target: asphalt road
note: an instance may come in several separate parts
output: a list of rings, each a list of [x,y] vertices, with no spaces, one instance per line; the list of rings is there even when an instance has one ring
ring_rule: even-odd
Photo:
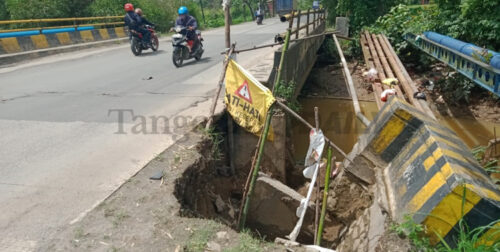
[[[59,228],[76,221],[110,194],[152,159],[173,143],[180,133],[161,123],[154,130],[152,116],[165,116],[172,125],[183,126],[195,116],[207,115],[210,94],[214,90],[220,73],[222,58],[220,53],[224,48],[224,29],[216,29],[202,33],[205,39],[205,57],[199,62],[193,61],[178,69],[173,66],[171,59],[172,48],[170,42],[162,42],[158,53],[145,52],[140,58],[133,56],[128,46],[124,45],[56,56],[0,70],[0,251],[33,251],[41,241],[51,238]],[[250,23],[232,26],[232,41],[236,41],[238,49],[271,42],[275,34],[285,31],[287,24],[274,19],[266,19],[263,26]],[[238,59],[243,65],[258,61],[264,50],[238,55]],[[119,112],[115,110],[121,110],[123,114],[123,124],[119,124]]]

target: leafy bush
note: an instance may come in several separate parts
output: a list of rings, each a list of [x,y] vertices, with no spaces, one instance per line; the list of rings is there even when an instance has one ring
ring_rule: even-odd
[[[484,46],[490,49],[500,51],[500,1],[496,0],[436,0],[440,11],[436,19],[432,20],[434,24],[434,31],[442,33],[480,46]]]
[[[436,0],[436,5],[413,6],[399,5],[392,8],[385,16],[378,18],[374,25],[371,26],[372,31],[388,35],[392,42],[396,42],[396,48],[402,41],[402,35],[408,32],[420,34],[424,31],[433,31],[447,35],[468,42],[494,50],[500,50],[500,14],[500,1],[496,0]]]
[[[2,0],[0,0],[0,20],[4,20],[8,19],[9,15],[9,12],[8,14],[5,4],[6,3]]]
[[[285,100],[288,107],[297,112],[301,111],[301,105],[294,97],[296,88],[296,84],[295,81],[291,81],[287,84],[284,80],[280,80],[280,85],[278,85],[274,91],[275,92],[275,96],[281,98]]]
[[[463,102],[469,103],[469,98],[471,94],[473,89],[478,87],[470,80],[458,73],[454,73],[452,76],[439,80],[435,83],[436,87],[444,97],[446,100],[457,105]]]
[[[374,23],[378,17],[384,15],[391,7],[400,2],[400,0],[374,0],[370,1],[362,0],[337,0],[338,2],[336,7],[333,12],[341,16],[345,16],[349,18],[350,29],[355,33],[361,30],[363,27],[368,26]],[[331,3],[324,6],[327,7],[329,12],[331,12],[333,7]]]
[[[171,28],[173,22],[177,17],[177,9],[182,5],[187,6],[190,12],[198,21],[200,28],[211,27],[219,27],[224,25],[224,15],[221,4],[216,1],[204,1],[205,24],[200,6],[198,1],[168,0],[0,0],[0,19],[8,19],[53,18],[93,16],[107,16],[124,15],[123,7],[125,3],[130,2],[137,8],[141,8],[146,18],[157,25],[157,29],[165,31]],[[233,24],[251,20],[253,15],[247,6],[253,6],[257,7],[258,0],[233,0],[231,11]],[[7,28],[15,26],[4,27]]]
[[[70,13],[70,1],[62,0],[6,0],[5,4],[9,12],[11,19],[39,18],[64,17],[68,17]]]
[[[401,4],[391,8],[388,14],[378,18],[374,25],[368,28],[370,31],[376,33],[383,33],[390,39],[393,46],[398,52],[407,47],[407,43],[403,39],[403,34],[410,33],[419,34],[424,31],[432,29],[434,25],[429,21],[437,16],[438,11],[436,5],[427,6],[420,8],[416,8]]]

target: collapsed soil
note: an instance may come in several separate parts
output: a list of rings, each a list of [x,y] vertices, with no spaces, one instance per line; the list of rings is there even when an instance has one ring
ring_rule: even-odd
[[[111,196],[90,212],[80,221],[61,229],[56,237],[45,242],[38,250],[43,251],[203,251],[210,247],[235,251],[245,250],[246,246],[255,251],[286,251],[283,247],[265,242],[259,239],[254,240],[246,233],[240,234],[217,221],[199,218],[191,218],[180,216],[181,206],[174,194],[177,180],[182,177],[188,168],[198,166],[203,146],[198,144],[205,141],[202,135],[196,131],[188,134],[180,141],[162,153],[116,191]],[[153,180],[149,178],[159,172],[164,172],[163,180]],[[185,186],[197,187],[196,183]]]

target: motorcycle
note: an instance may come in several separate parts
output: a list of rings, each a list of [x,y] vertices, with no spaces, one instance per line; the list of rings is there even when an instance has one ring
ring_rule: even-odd
[[[137,56],[141,55],[142,51],[145,50],[152,49],[153,51],[157,51],[159,47],[159,41],[157,36],[153,27],[145,24],[145,28],[151,33],[151,45],[148,45],[143,39],[143,35],[139,32],[132,30],[130,32],[130,37],[131,49],[134,55]]]
[[[257,25],[262,25],[263,23],[263,21],[264,15],[260,14],[258,15],[256,15],[256,21]]]
[[[180,26],[176,26],[173,30],[177,33],[172,36],[172,45],[174,48],[172,56],[173,64],[177,67],[181,67],[184,60],[188,60],[193,58],[197,61],[200,60],[204,51],[202,42],[203,40],[200,30],[196,30],[196,34],[198,38],[199,42],[198,48],[194,51],[189,52],[192,47],[195,41],[187,39],[187,34],[188,30],[187,27]]]

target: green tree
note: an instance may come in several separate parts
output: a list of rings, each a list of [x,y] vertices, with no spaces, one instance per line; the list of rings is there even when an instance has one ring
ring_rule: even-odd
[[[9,15],[6,8],[5,4],[5,0],[0,0],[0,20],[7,20],[9,19]]]
[[[6,6],[9,13],[11,19],[20,19],[43,18],[66,17],[69,17],[71,8],[69,6],[69,2],[66,0],[6,0]]]
[[[364,26],[368,26],[374,23],[377,19],[379,17],[385,14],[389,11],[391,7],[398,4],[402,0],[373,0],[369,1],[363,0],[338,0],[338,3],[336,7],[335,13],[340,16],[344,16],[349,18],[350,22],[350,27],[355,33],[362,29]],[[327,6],[331,9],[330,5]]]
[[[123,8],[124,4],[129,2],[133,2],[135,1],[125,0],[94,0],[88,7],[87,9],[88,13],[89,13],[93,16],[123,15],[124,14],[124,10]]]

